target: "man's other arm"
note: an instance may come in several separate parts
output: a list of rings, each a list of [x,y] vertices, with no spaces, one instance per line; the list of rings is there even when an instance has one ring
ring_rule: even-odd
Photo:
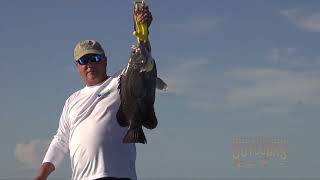
[[[42,164],[38,172],[38,174],[35,178],[34,180],[47,180],[47,178],[55,169],[54,165],[53,164],[49,162],[46,162]]]

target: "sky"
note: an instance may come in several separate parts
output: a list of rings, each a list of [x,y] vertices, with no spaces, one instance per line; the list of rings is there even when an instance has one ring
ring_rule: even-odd
[[[314,0],[278,0],[258,1],[253,0],[225,1],[203,0],[198,1],[146,0],[154,17],[150,30],[150,38],[153,56],[157,62],[158,74],[168,85],[168,90],[164,92],[157,92],[155,107],[159,123],[155,130],[145,130],[148,145],[137,145],[137,172],[139,178],[244,178],[252,177],[277,178],[320,178],[320,143],[319,139],[320,79],[320,1]],[[17,178],[32,179],[35,175],[50,142],[57,129],[64,102],[72,93],[84,87],[73,63],[73,48],[78,41],[89,39],[97,40],[105,47],[108,58],[108,74],[112,74],[125,67],[131,46],[137,41],[132,35],[133,27],[132,16],[133,4],[131,0],[89,1],[48,1],[32,0],[28,1],[2,0],[0,4],[0,84],[0,178]],[[282,148],[281,152],[287,154],[286,158],[275,156],[267,158],[259,153],[249,155],[243,152],[239,161],[235,161],[233,155],[237,153],[236,145],[240,145],[244,150],[253,151],[247,146],[249,139],[256,148],[277,141]],[[63,164],[52,174],[52,178],[70,178],[71,172],[69,158],[66,154]],[[280,149],[272,146],[274,152]]]

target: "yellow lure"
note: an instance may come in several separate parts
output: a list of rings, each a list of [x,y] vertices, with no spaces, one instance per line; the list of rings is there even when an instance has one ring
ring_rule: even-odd
[[[135,35],[139,44],[142,42],[145,43],[148,41],[148,30],[147,23],[141,23],[136,20],[136,18],[134,18],[135,27],[135,31],[133,33],[134,37]],[[140,2],[134,1],[134,10],[135,12],[143,9],[145,5],[144,1]]]

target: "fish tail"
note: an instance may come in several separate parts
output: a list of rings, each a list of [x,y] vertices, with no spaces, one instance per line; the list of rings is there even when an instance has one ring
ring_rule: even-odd
[[[146,138],[143,131],[142,127],[140,128],[129,128],[128,132],[127,133],[123,139],[123,143],[139,143],[146,144],[147,142]]]

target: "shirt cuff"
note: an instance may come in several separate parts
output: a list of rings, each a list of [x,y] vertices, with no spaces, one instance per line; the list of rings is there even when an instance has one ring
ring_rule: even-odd
[[[46,154],[42,163],[48,162],[52,163],[55,167],[58,167],[61,163],[63,160],[65,153],[64,151],[59,148],[52,145],[50,145]]]

